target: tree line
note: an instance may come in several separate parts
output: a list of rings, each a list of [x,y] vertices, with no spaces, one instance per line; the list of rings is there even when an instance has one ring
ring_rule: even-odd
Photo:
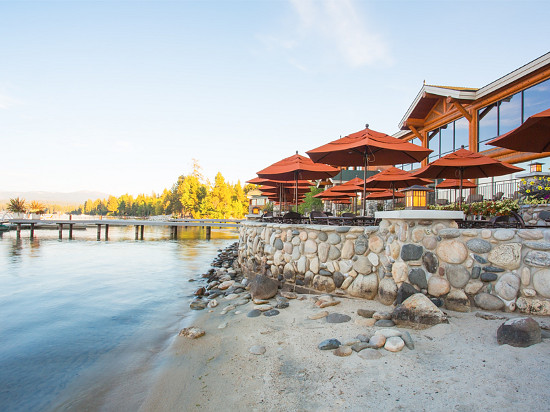
[[[149,195],[141,194],[134,198],[131,194],[125,194],[119,197],[110,196],[106,199],[89,200],[72,212],[78,214],[124,216],[174,215],[179,217],[224,219],[231,218],[243,218],[248,212],[248,201],[246,194],[256,186],[252,185],[231,184],[227,182],[220,172],[215,177],[214,184],[204,180],[200,172],[200,168],[195,163],[193,173],[180,176],[170,189],[166,189],[160,194],[153,193]]]

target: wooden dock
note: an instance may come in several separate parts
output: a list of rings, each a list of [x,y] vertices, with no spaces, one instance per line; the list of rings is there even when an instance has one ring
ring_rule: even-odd
[[[177,238],[178,229],[184,227],[202,227],[206,228],[206,235],[209,240],[212,228],[237,228],[240,224],[241,220],[231,219],[178,219],[163,221],[144,220],[134,219],[108,219],[86,220],[52,220],[30,219],[8,219],[7,223],[11,224],[16,226],[17,235],[19,238],[24,227],[28,227],[30,231],[30,237],[33,238],[35,229],[47,226],[57,227],[59,234],[59,239],[63,239],[63,230],[68,228],[69,232],[69,239],[73,239],[73,229],[82,227],[97,226],[97,240],[101,240],[102,228],[104,232],[104,239],[108,241],[109,229],[110,226],[135,226],[135,240],[144,239],[144,226],[165,226],[171,228],[171,238]]]

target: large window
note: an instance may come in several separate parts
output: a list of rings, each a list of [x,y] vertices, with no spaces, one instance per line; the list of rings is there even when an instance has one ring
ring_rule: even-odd
[[[528,89],[523,92],[523,115],[524,113],[523,120],[524,121],[529,117],[542,111],[550,108],[550,79],[547,80],[532,87]]]
[[[469,134],[469,123],[465,118],[461,118],[437,129],[433,130],[428,133],[428,147],[433,151],[430,155],[429,160],[430,162],[457,150],[463,145],[468,148]]]
[[[483,143],[508,132],[518,127],[529,117],[546,109],[550,108],[550,79],[508,97],[481,109],[478,112],[479,150],[485,150],[493,146],[486,147]]]
[[[412,163],[397,165],[396,167],[400,168],[403,170],[410,171],[415,170],[421,167],[421,163],[419,162],[417,163]],[[410,140],[407,142],[420,146],[422,146],[422,142],[417,138],[415,138]]]

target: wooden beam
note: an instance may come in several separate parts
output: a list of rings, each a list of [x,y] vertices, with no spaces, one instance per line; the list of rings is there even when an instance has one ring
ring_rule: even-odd
[[[422,143],[424,143],[424,139],[423,137],[418,131],[415,126],[411,125],[410,124],[409,128],[417,138],[419,138]]]
[[[405,125],[408,127],[412,126],[417,127],[422,127],[424,124],[424,119],[409,118],[405,121]]]
[[[468,121],[468,122],[472,122],[472,115],[464,108],[460,102],[453,98],[451,98],[451,101],[455,107]],[[449,96],[448,99],[450,98]]]

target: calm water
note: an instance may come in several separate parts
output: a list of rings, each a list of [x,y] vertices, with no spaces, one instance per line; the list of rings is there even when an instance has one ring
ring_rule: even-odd
[[[91,396],[99,403],[99,398],[128,385],[126,396],[137,402],[144,392],[138,381],[134,386],[128,383],[139,373],[150,371],[159,361],[159,355],[179,329],[192,316],[188,308],[192,293],[200,282],[189,282],[189,278],[197,278],[208,269],[218,250],[236,241],[237,233],[232,230],[212,230],[212,238],[206,241],[204,228],[181,230],[178,240],[171,240],[168,228],[145,228],[145,241],[135,241],[133,227],[127,228],[110,228],[109,241],[96,241],[95,229],[74,232],[75,240],[57,240],[57,231],[39,230],[31,241],[26,231],[18,240],[14,232],[5,233],[0,239],[0,411],[24,411],[80,409],[81,404],[89,405]]]

